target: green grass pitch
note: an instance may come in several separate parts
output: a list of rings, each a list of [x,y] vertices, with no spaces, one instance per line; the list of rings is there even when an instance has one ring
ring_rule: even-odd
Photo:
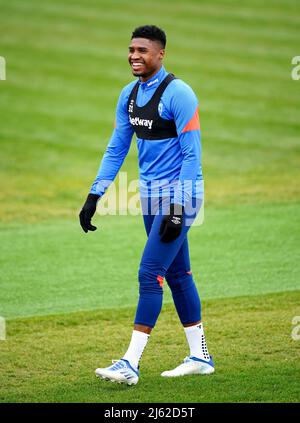
[[[6,81],[0,81],[0,315],[6,319],[7,337],[0,344],[0,402],[299,402],[300,342],[292,338],[292,319],[300,314],[299,218],[300,214],[300,82],[291,79],[291,59],[299,54],[300,9],[298,0],[276,0],[266,3],[256,0],[172,1],[162,0],[149,3],[100,0],[78,1],[0,0],[0,55],[6,59]],[[192,270],[202,299],[203,317],[209,349],[216,363],[216,373],[209,377],[194,377],[166,380],[159,376],[162,371],[178,364],[188,353],[183,331],[176,315],[168,287],[164,286],[164,307],[141,362],[141,381],[134,387],[117,386],[94,378],[94,369],[123,354],[129,341],[138,293],[137,272],[145,238],[141,216],[95,216],[98,232],[86,235],[80,230],[77,215],[95,175],[113,127],[115,105],[121,88],[132,78],[127,61],[127,48],[132,28],[145,23],[154,23],[166,29],[168,40],[165,67],[192,86],[199,97],[206,196],[204,225],[191,229],[190,236]],[[138,177],[135,140],[121,171],[127,171],[129,181]]]

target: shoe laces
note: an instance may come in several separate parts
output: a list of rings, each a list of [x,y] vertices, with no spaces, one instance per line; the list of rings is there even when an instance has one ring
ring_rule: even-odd
[[[117,370],[121,373],[127,377],[127,379],[130,379],[135,376],[136,373],[138,377],[139,376],[138,371],[136,372],[131,368],[130,367],[124,359],[120,359],[118,360],[112,360],[112,363],[111,370]]]

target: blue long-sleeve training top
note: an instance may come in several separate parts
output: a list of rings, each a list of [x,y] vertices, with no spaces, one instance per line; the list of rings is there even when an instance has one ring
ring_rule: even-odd
[[[137,138],[137,142],[139,166],[140,192],[141,197],[167,195],[171,196],[172,202],[184,205],[192,197],[203,198],[203,179],[201,163],[201,138],[197,98],[192,89],[180,79],[173,79],[163,93],[158,107],[158,111],[161,118],[169,120],[174,120],[177,132],[177,137],[157,140],[150,140]],[[118,101],[116,115],[115,127],[105,153],[103,157],[95,180],[89,192],[102,196],[119,171],[129,150],[134,130],[129,118],[128,109],[128,99],[136,83],[136,79],[123,88]],[[160,84],[168,74],[162,65],[159,71],[146,82],[140,82],[136,102],[137,106],[142,107],[147,104]]]

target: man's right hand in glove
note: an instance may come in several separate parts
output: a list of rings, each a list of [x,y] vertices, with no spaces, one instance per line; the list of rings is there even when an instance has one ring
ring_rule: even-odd
[[[85,204],[84,204],[82,209],[79,214],[80,224],[85,233],[89,231],[94,231],[98,228],[91,224],[91,220],[96,210],[97,202],[100,197],[99,195],[90,193],[87,198]]]

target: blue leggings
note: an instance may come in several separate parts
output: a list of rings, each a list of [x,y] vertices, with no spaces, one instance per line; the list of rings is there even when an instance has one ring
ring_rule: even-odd
[[[170,243],[164,243],[160,241],[159,230],[163,215],[169,208],[169,198],[141,198],[142,209],[145,227],[148,237],[144,250],[139,269],[139,300],[134,323],[147,326],[153,328],[161,311],[163,295],[163,279],[165,278],[171,290],[174,303],[179,317],[182,324],[186,324],[198,322],[201,318],[201,302],[191,273],[187,233],[201,206],[202,200],[193,198],[190,203],[185,206],[183,218],[183,227],[180,236]]]

